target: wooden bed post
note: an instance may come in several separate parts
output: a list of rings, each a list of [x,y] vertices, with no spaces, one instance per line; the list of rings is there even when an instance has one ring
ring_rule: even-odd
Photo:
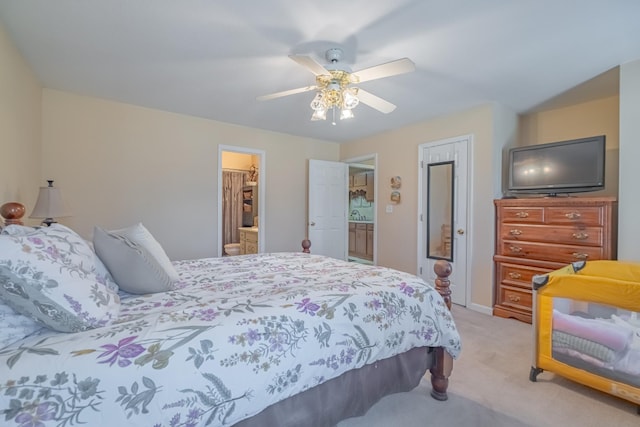
[[[442,347],[437,347],[435,351],[434,361],[430,369],[432,388],[431,394],[434,399],[442,401],[447,400],[448,379],[452,371],[453,365],[453,359],[449,353]],[[438,260],[434,266],[434,271],[437,277],[435,284],[436,289],[443,298],[446,305],[449,310],[451,309],[451,299],[450,282],[448,278],[452,271],[451,263],[443,260]]]
[[[303,239],[302,242],[303,253],[310,253],[311,242],[307,239]]]
[[[4,219],[4,224],[7,225],[14,224],[23,225],[22,218],[25,212],[25,206],[18,202],[8,202],[0,206],[0,214]],[[0,229],[2,228],[2,224],[0,224]]]

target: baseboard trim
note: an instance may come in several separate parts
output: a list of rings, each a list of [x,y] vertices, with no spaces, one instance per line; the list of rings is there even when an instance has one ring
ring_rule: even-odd
[[[484,314],[492,316],[493,314],[493,308],[477,304],[470,304],[467,308],[474,311]]]

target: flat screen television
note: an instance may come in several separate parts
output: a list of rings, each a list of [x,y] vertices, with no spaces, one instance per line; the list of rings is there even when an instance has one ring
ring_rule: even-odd
[[[590,192],[603,189],[605,180],[605,135],[515,148],[509,150],[509,180],[508,191],[514,193],[529,193],[555,196],[561,193]]]

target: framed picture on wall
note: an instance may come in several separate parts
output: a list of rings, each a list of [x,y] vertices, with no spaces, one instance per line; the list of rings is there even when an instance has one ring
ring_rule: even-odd
[[[395,176],[391,178],[391,188],[394,189],[398,189],[401,187],[401,183],[402,181],[400,176]]]

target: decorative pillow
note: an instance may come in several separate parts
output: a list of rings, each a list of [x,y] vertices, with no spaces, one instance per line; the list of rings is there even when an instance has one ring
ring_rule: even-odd
[[[97,277],[99,282],[105,285],[117,293],[118,287],[111,275],[97,255],[95,253],[93,249],[93,242],[85,240],[84,241],[92,254],[95,267],[93,270]],[[3,229],[0,233],[15,236],[23,236],[31,233],[42,227],[34,227],[12,224]],[[58,224],[54,224],[53,227],[65,227]],[[88,253],[83,254],[88,256]]]
[[[118,317],[120,302],[117,292],[105,285],[105,279],[96,275],[95,255],[83,239],[70,229],[60,224],[53,224],[49,227],[36,228],[30,233],[11,235],[0,235],[0,299],[17,312],[25,315],[54,330],[65,332],[75,332],[108,325]]]
[[[139,245],[148,251],[155,259],[165,271],[174,283],[179,280],[179,276],[175,268],[164,250],[160,244],[142,223],[138,223],[134,225],[123,229],[113,230],[109,232],[124,237],[130,241]]]
[[[99,227],[95,227],[93,239],[94,247],[97,254],[114,278],[120,289],[128,293],[139,294],[162,292],[172,290],[175,282],[152,254],[143,246],[130,240],[122,235],[106,231]]]
[[[0,302],[0,350],[24,338],[41,329],[42,329],[42,325],[36,322],[30,318],[21,314],[17,313],[10,307]]]

